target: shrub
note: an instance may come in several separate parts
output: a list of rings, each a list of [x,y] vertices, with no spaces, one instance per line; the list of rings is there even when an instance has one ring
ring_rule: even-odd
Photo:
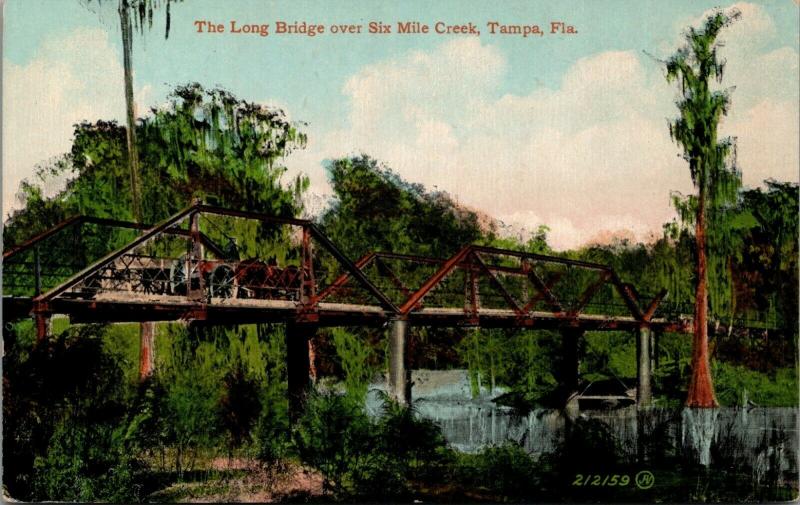
[[[419,418],[413,408],[401,406],[395,402],[385,400],[382,416],[377,420],[378,445],[375,447],[392,461],[403,480],[410,480],[424,477],[443,463],[446,442],[440,429],[433,421]]]
[[[798,385],[795,367],[780,368],[770,373],[759,372],[742,366],[736,366],[717,360],[713,365],[715,388],[718,400],[723,405],[727,406],[742,405],[746,391],[747,399],[761,406],[783,406],[787,407],[798,406]]]
[[[462,454],[458,456],[454,472],[455,479],[463,485],[471,489],[481,489],[491,494],[495,497],[520,498],[531,498],[538,488],[539,483],[537,467],[534,461],[522,447],[513,443],[509,443],[499,446],[488,447],[476,454]]]
[[[432,422],[418,419],[412,410],[387,401],[381,418],[371,419],[365,414],[363,406],[347,395],[330,393],[313,393],[308,399],[305,411],[294,430],[294,444],[301,461],[319,470],[324,478],[324,488],[337,499],[358,497],[362,499],[401,499],[407,496],[413,481],[431,476],[430,472],[442,467],[447,450],[441,432]]]
[[[4,483],[12,497],[19,499],[34,500],[107,499],[133,499],[130,482],[128,469],[133,463],[122,449],[117,430],[124,424],[126,410],[124,377],[118,357],[105,349],[101,338],[104,328],[95,324],[71,328],[52,339],[36,344],[26,339],[11,338],[7,341],[13,343],[4,359],[3,438]],[[19,328],[5,328],[5,335],[12,336]],[[122,480],[108,483],[111,474]],[[100,475],[106,483],[99,482]]]
[[[59,425],[50,441],[46,454],[35,457],[33,483],[34,495],[38,500],[77,501],[99,501],[122,502],[140,501],[139,487],[135,479],[139,469],[138,463],[129,456],[120,442],[118,430],[108,425],[96,425],[90,426],[75,423],[68,419]]]
[[[256,458],[269,469],[282,469],[286,459],[292,451],[292,441],[288,417],[288,403],[285,397],[276,397],[267,397],[263,402],[263,408],[255,428]]]
[[[372,425],[363,410],[347,397],[333,393],[313,393],[308,397],[305,410],[293,432],[293,438],[300,460],[319,470],[324,478],[323,487],[326,492],[330,491],[338,498],[357,493],[356,484],[365,480],[363,473],[369,472],[373,457],[374,437]]]
[[[229,371],[224,378],[224,393],[220,401],[220,412],[222,425],[228,436],[229,450],[242,446],[243,442],[249,439],[251,431],[259,417],[262,406],[259,394],[259,386],[256,381],[246,376],[242,366],[236,366],[233,370]]]

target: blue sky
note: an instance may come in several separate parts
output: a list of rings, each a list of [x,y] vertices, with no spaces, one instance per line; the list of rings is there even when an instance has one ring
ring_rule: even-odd
[[[666,57],[680,42],[680,29],[701,19],[704,12],[720,3],[688,1],[503,2],[502,6],[481,2],[302,2],[186,0],[173,6],[170,39],[163,40],[163,17],[156,19],[152,30],[136,39],[134,61],[137,102],[140,110],[159,104],[174,85],[190,81],[224,86],[240,97],[284,107],[293,119],[309,122],[310,147],[284,161],[292,173],[305,172],[312,180],[310,209],[319,208],[329,192],[321,162],[333,156],[364,152],[379,158],[408,179],[451,192],[459,201],[521,228],[549,224],[555,245],[565,247],[618,235],[645,238],[671,216],[669,190],[691,190],[688,174],[667,134],[666,118],[673,116],[675,90],[664,82],[657,62],[643,52]],[[20,180],[31,175],[34,164],[68,149],[72,122],[123,116],[118,18],[112,1],[7,0],[4,15],[4,215],[17,204],[13,195]],[[751,186],[768,177],[796,180],[798,167],[797,123],[798,6],[794,1],[736,4],[744,17],[726,33],[729,85],[735,85],[734,109],[723,130],[738,137],[745,180]],[[433,35],[341,35],[301,36],[209,35],[196,33],[195,20],[249,23],[306,21],[325,24],[412,21],[458,23],[474,22],[481,30],[481,37]],[[576,26],[578,35],[523,38],[487,34],[486,22],[547,25],[558,20]]]

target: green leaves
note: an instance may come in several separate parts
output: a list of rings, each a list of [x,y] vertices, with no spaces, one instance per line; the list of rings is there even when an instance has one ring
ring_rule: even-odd
[[[358,336],[342,328],[333,328],[331,332],[336,352],[341,364],[345,377],[344,383],[349,396],[353,398],[359,405],[363,403],[366,397],[367,389],[375,370],[371,363],[374,351],[366,341],[360,340]]]
[[[341,500],[356,497],[379,500],[404,498],[412,479],[419,477],[422,471],[429,470],[440,462],[445,443],[439,428],[430,421],[418,419],[412,409],[387,402],[380,418],[373,419],[364,414],[363,405],[344,395],[329,392],[324,394],[314,393],[308,399],[305,411],[294,431],[294,444],[301,461],[319,470],[325,479],[324,489],[333,493],[334,497]]]
[[[141,122],[140,135],[145,201],[163,201],[167,215],[197,197],[212,201],[217,205],[293,217],[300,209],[300,194],[307,185],[306,179],[296,178],[284,191],[280,179],[285,170],[277,162],[295,149],[304,147],[307,137],[298,130],[296,125],[288,121],[282,111],[238,99],[223,89],[207,90],[196,83],[178,87],[170,96],[166,105],[152,110],[152,116]],[[165,185],[172,198],[164,198]]]
[[[674,141],[683,147],[685,159],[689,162],[693,182],[697,188],[715,188],[714,179],[727,169],[726,160],[732,140],[726,139],[718,143],[717,136],[717,127],[721,116],[727,114],[730,98],[728,91],[712,91],[709,87],[709,80],[714,79],[721,81],[725,62],[717,60],[716,39],[720,30],[740,17],[740,12],[733,10],[728,13],[718,11],[709,17],[701,30],[690,28],[685,37],[687,43],[665,62],[667,82],[679,81],[682,97],[676,104],[679,111],[679,117],[670,122],[670,134]]]
[[[412,253],[437,257],[448,257],[466,244],[481,240],[484,234],[492,235],[494,230],[491,223],[482,228],[477,214],[456,204],[445,192],[427,192],[423,186],[407,182],[372,158],[363,156],[334,160],[328,164],[328,175],[335,194],[335,199],[320,220],[325,231],[332,240],[341,246],[348,257],[357,258],[369,250],[390,251],[401,253]]]

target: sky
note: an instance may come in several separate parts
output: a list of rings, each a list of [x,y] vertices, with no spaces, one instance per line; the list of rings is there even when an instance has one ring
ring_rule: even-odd
[[[720,53],[727,61],[722,87],[732,87],[732,108],[721,124],[721,133],[737,138],[737,157],[745,185],[756,188],[769,178],[797,182],[800,160],[798,52],[800,15],[795,0],[726,4],[696,1],[509,1],[496,6],[484,1],[392,2],[346,1],[188,0],[172,5],[171,33],[165,41],[163,12],[157,13],[152,29],[135,38],[133,54],[135,97],[140,113],[160,104],[176,85],[196,81],[208,87],[221,85],[241,98],[280,107],[295,121],[307,122],[308,146],[283,160],[290,176],[301,172],[310,178],[309,212],[321,210],[332,195],[325,171],[326,160],[364,153],[377,159],[407,180],[450,193],[459,204],[485,213],[522,232],[547,224],[549,241],[558,250],[619,237],[645,241],[661,233],[662,225],[675,216],[669,193],[693,191],[688,168],[669,136],[668,120],[676,115],[677,88],[665,81],[661,62],[682,44],[682,32],[717,6],[739,9],[743,17],[722,33]],[[70,150],[73,124],[85,120],[124,119],[121,41],[114,0],[7,0],[4,6],[3,55],[3,216],[21,205],[16,196],[20,181],[32,177],[36,165]],[[383,23],[395,26],[400,22],[475,24],[481,35],[371,35],[367,34],[277,35],[275,21],[320,23],[325,25]],[[539,26],[547,32],[553,20],[574,26],[578,34],[533,36],[489,34],[487,22]],[[270,35],[198,33],[195,22],[270,24]]]

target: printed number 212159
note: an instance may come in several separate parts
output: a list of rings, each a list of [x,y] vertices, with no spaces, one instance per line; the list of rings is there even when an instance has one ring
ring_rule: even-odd
[[[630,477],[624,474],[620,475],[616,474],[610,475],[586,474],[576,474],[574,481],[572,483],[573,486],[626,486],[630,483]]]

